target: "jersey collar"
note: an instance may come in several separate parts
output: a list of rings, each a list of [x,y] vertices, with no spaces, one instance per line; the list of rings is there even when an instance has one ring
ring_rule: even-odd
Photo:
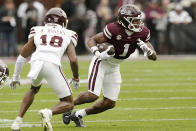
[[[62,26],[58,24],[52,23],[48,23],[44,25],[46,26],[50,26],[61,27],[62,29]]]

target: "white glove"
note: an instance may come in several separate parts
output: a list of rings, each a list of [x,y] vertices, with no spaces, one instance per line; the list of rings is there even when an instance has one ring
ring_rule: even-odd
[[[149,48],[146,44],[146,43],[139,39],[136,41],[138,41],[137,45],[141,48],[144,53],[144,56],[149,56],[153,54],[153,50]]]
[[[116,54],[110,55],[108,55],[108,51],[112,48],[111,47],[110,45],[107,49],[107,50],[104,51],[99,54],[99,58],[101,58],[101,60],[107,60],[111,58],[111,57],[115,55]]]
[[[16,89],[18,83],[19,87],[20,85],[20,77],[18,76],[13,76],[12,81],[10,84],[10,88],[12,89]]]
[[[77,90],[79,87],[80,86],[79,79],[75,79],[73,78],[70,83],[71,84],[73,84],[73,88]]]
[[[22,57],[24,56],[19,55],[17,58],[17,60],[15,66],[14,74],[12,78],[12,82],[10,84],[10,88],[12,89],[16,89],[17,84],[20,85],[20,73],[22,69],[24,62],[25,64],[26,58]]]

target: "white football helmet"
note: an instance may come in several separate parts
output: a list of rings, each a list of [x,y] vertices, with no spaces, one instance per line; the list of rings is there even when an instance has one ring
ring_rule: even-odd
[[[0,64],[0,89],[3,88],[5,83],[8,79],[9,74],[9,70],[7,66],[8,65],[2,64]]]

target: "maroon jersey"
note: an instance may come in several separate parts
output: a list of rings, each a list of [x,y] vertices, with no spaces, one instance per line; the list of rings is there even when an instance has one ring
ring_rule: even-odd
[[[145,42],[149,42],[148,41],[150,38],[150,32],[148,28],[144,26],[141,32],[134,32],[126,31],[123,27],[116,23],[110,23],[106,25],[103,32],[104,36],[107,40],[107,42],[113,45],[114,45],[115,50],[115,54],[114,58],[119,59],[125,59],[129,57],[135,50],[137,46],[137,39],[140,39]]]

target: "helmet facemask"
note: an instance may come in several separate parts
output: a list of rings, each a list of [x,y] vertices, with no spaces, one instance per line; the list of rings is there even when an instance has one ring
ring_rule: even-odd
[[[142,16],[137,16],[139,17],[124,17],[125,21],[129,24],[127,26],[128,30],[129,30],[133,32],[141,32],[143,28],[144,24],[140,17]]]

